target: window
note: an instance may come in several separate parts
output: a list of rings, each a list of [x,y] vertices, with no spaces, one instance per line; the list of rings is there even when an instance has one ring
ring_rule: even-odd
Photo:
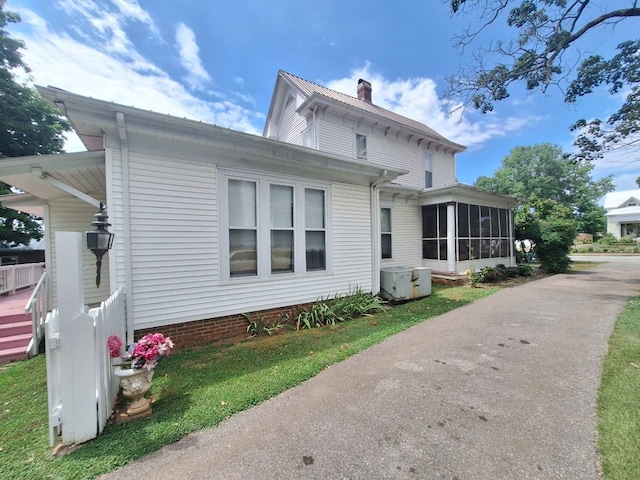
[[[330,191],[329,187],[316,182],[309,182],[302,180],[251,176],[246,178],[222,174],[221,179],[221,195],[226,198],[226,207],[221,213],[222,270],[223,277],[229,279],[251,277],[260,279],[287,274],[328,270],[330,246],[327,225],[330,225],[328,209]]]
[[[380,224],[381,226],[381,258],[392,258],[392,235],[391,212],[391,208],[381,208]]]
[[[424,160],[425,182],[425,188],[429,188],[433,187],[433,154],[427,151],[424,151]]]
[[[365,160],[367,159],[367,140],[365,135],[360,134],[356,134],[356,155],[358,159]]]
[[[457,261],[463,261],[484,258],[510,257],[510,233],[508,221],[509,215],[509,210],[492,207],[456,203],[456,219]],[[447,204],[442,204],[422,206],[423,259],[446,260],[448,255],[447,246]]]
[[[231,277],[257,275],[257,222],[256,183],[251,181],[229,180],[228,188],[229,208],[229,260]]]
[[[509,245],[510,239],[510,233],[508,221],[510,210],[490,207],[457,203],[457,257],[459,261],[471,260],[483,258],[490,258],[509,257],[510,253]]]
[[[310,189],[305,189],[305,237],[306,259],[306,271],[322,270],[326,269],[325,200],[325,192],[322,190]]]
[[[270,184],[270,216],[271,238],[271,273],[294,272],[294,267],[294,192],[293,187],[273,184]]]
[[[312,148],[316,149],[315,140],[315,130],[313,125],[311,125],[303,132],[302,137],[303,146],[305,147]]]

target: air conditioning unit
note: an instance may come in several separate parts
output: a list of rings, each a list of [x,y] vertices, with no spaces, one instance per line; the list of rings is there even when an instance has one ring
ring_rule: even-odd
[[[380,270],[381,291],[380,293],[383,298],[392,302],[398,302],[421,298],[430,295],[432,291],[431,284],[431,272],[430,268],[424,267],[385,267]]]
[[[409,300],[411,295],[411,286],[412,270],[408,267],[386,267],[381,269],[380,274],[381,295],[384,299],[392,301],[398,301]]]

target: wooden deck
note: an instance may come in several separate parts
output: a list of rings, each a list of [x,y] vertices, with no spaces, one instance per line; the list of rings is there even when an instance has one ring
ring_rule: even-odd
[[[24,312],[25,307],[34,289],[30,288],[20,291],[13,295],[0,297],[0,363],[6,363],[12,361],[27,359],[26,349],[32,337],[32,324],[31,315],[26,315]]]

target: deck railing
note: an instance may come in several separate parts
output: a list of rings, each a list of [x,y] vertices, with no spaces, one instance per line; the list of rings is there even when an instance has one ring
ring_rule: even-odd
[[[12,295],[18,290],[35,286],[44,272],[45,262],[35,263],[23,264],[0,267],[0,295],[7,294]]]
[[[32,314],[32,337],[27,349],[27,354],[31,357],[38,355],[40,344],[45,332],[44,326],[47,315],[51,308],[51,295],[50,284],[46,270],[41,276],[25,307],[25,314]]]

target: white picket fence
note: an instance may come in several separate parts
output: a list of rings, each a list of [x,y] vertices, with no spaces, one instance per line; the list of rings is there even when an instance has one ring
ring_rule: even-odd
[[[124,341],[126,333],[126,314],[123,287],[118,290],[98,307],[88,310],[84,307],[81,256],[82,240],[81,235],[74,232],[56,232],[57,265],[65,265],[65,274],[58,272],[58,308],[47,315],[45,322],[45,333],[50,433],[50,445],[54,445],[59,435],[63,445],[79,444],[94,438],[102,432],[112,411],[118,390],[118,380],[113,373],[107,342],[109,335],[117,335]]]
[[[34,286],[42,276],[45,267],[45,263],[32,263],[28,264],[23,264],[0,267],[0,294],[14,294],[17,290]]]

